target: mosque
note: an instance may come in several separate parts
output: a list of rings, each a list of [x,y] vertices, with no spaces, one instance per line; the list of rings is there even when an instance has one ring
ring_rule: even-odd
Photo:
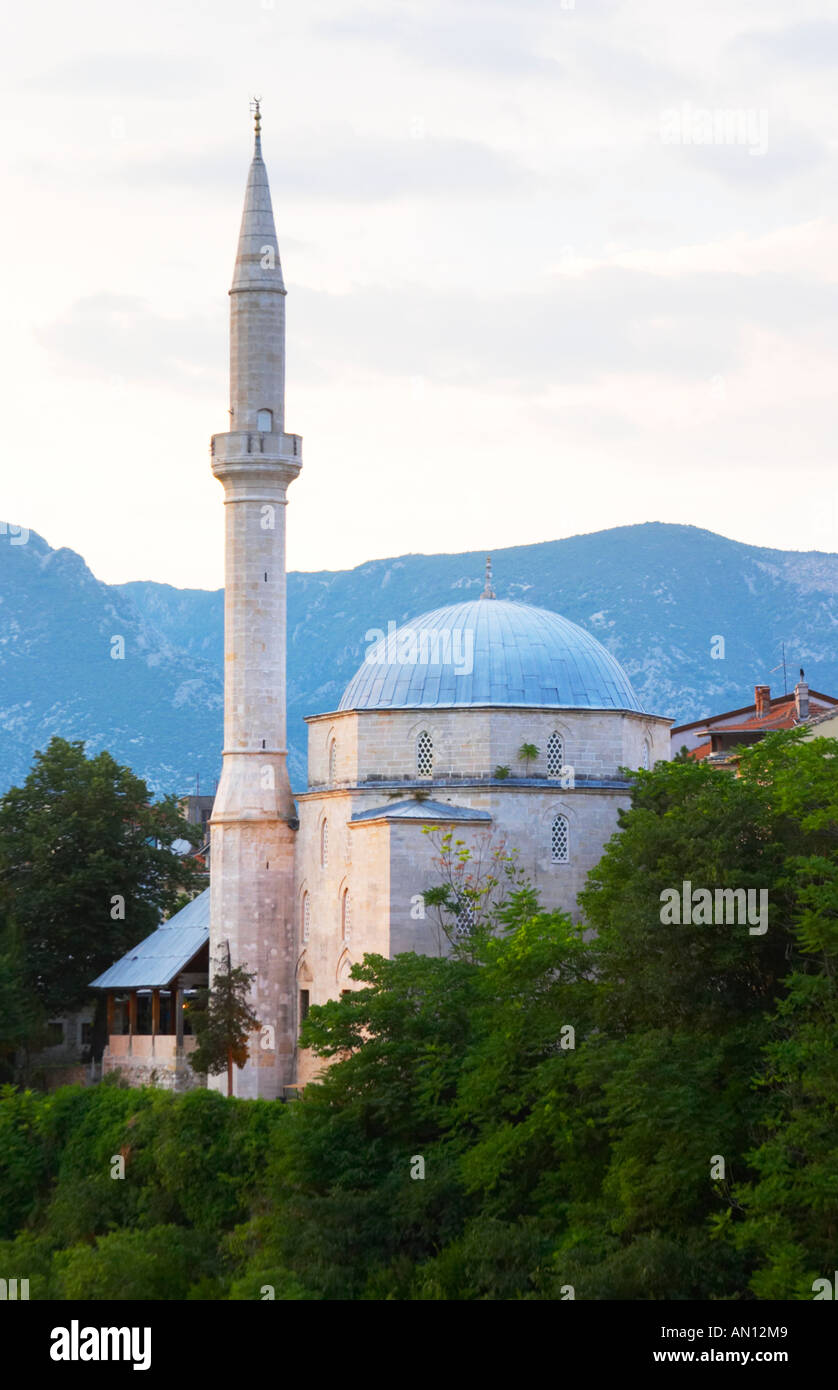
[[[669,719],[644,712],[621,665],[589,633],[555,613],[495,597],[490,565],[480,598],[437,609],[374,639],[335,711],[308,718],[308,788],[294,798],[286,765],[286,606],[285,523],[288,489],[302,468],[302,438],[285,430],[285,295],[257,107],[255,138],[230,296],[230,422],[211,442],[211,469],[225,491],[225,664],[222,772],[210,822],[210,888],[92,983],[108,997],[109,1038],[103,1070],[121,1069],[134,1084],[194,1085],[183,1022],[183,995],[225,956],[255,973],[251,1000],[262,1030],[252,1036],[249,1062],[233,1076],[237,1096],[277,1098],[312,1079],[321,1064],[296,1045],[306,1009],[356,987],[349,971],[366,953],[439,952],[441,940],[421,895],[438,880],[438,837],[450,830],[479,857],[500,846],[513,850],[545,907],[576,913],[576,898],[630,798],[623,768],[648,767],[669,756]],[[456,929],[468,930],[468,904]],[[209,1078],[210,1086],[226,1087],[226,1078]]]

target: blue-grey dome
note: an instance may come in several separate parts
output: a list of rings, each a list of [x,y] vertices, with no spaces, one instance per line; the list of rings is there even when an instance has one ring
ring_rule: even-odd
[[[550,611],[510,601],[482,598],[429,612],[376,640],[343,695],[338,710],[466,707],[471,706],[582,708],[644,712],[619,662],[596,640],[577,625]]]

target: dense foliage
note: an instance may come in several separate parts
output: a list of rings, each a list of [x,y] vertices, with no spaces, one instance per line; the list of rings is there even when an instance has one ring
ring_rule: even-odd
[[[738,778],[685,760],[638,774],[631,804],[584,894],[585,933],[560,914],[540,912],[528,887],[517,885],[496,911],[496,928],[443,956],[367,957],[354,971],[356,990],[309,1013],[302,1040],[330,1063],[322,1079],[293,1104],[230,1101],[202,1091],[182,1097],[105,1085],[39,1097],[10,1090],[0,1102],[0,1273],[32,1280],[32,1297],[488,1300],[577,1299],[812,1298],[812,1283],[833,1270],[838,1210],[838,742],[774,734],[744,756]],[[694,887],[766,890],[767,931],[739,922],[663,925],[660,895],[687,882]],[[124,1179],[110,1177],[114,1154],[126,1159]]]
[[[172,849],[176,841],[197,840],[196,828],[188,826],[173,798],[153,802],[146,784],[105,752],[87,758],[83,743],[53,738],[44,752],[39,752],[23,785],[11,788],[0,801],[0,1058],[5,1057],[7,1070],[14,1051],[28,1043],[39,1046],[39,1026],[46,1018],[75,1010],[90,1001],[89,982],[158,926],[160,920],[201,884],[199,868]]]

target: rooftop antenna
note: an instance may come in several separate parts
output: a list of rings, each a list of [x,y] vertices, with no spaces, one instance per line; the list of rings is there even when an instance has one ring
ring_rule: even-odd
[[[784,679],[784,695],[787,695],[788,691],[787,686],[787,674],[785,654],[785,646],[783,641],[782,646],[782,662],[777,666],[771,670],[772,674],[782,668]]]
[[[496,595],[492,585],[492,567],[491,556],[487,556],[486,561],[486,578],[485,587],[480,598],[495,599]]]

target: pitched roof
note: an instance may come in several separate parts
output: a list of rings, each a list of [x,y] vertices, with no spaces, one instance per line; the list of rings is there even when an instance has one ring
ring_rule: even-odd
[[[766,733],[798,727],[807,727],[838,715],[838,703],[829,704],[825,708],[812,701],[810,693],[810,714],[802,719],[798,719],[794,694],[776,698],[768,712],[761,716],[755,715],[751,718],[735,724],[716,725],[710,720],[703,728],[700,724],[691,726],[697,730],[696,737],[705,734],[717,737],[730,734],[741,734]],[[690,759],[698,761],[711,756],[712,740],[708,740],[689,752]],[[714,757],[721,759],[729,754],[718,749]],[[818,698],[828,700],[832,697],[820,696]]]
[[[411,799],[388,804],[355,814],[351,818],[350,824],[376,820],[392,820],[438,822],[491,822],[491,816],[488,812],[467,807],[430,800]]]
[[[89,987],[98,989],[133,988],[159,988],[168,986],[185,968],[209,940],[209,914],[210,890],[206,889],[199,895],[94,980]]]
[[[691,730],[702,730],[706,727],[713,727],[721,721],[737,715],[749,716],[755,712],[755,705],[752,701],[750,705],[712,715],[673,727],[670,732],[673,737],[680,733]],[[794,693],[774,696],[768,703],[769,712],[764,718],[768,721],[779,711],[789,704],[793,707],[795,700]],[[838,709],[838,698],[826,694],[809,688],[810,707],[820,701],[833,710]]]

